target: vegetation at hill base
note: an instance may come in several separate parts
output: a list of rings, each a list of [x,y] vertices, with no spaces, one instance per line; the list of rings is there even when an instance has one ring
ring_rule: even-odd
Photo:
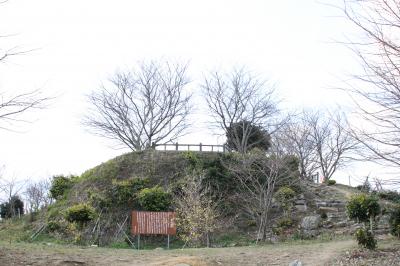
[[[191,152],[168,151],[164,152],[151,150],[128,153],[117,157],[85,172],[80,176],[55,176],[51,182],[50,195],[55,199],[51,204],[27,215],[22,227],[24,233],[13,240],[33,241],[44,239],[57,242],[116,247],[131,247],[136,241],[130,233],[130,212],[134,210],[157,211],[177,211],[177,235],[171,238],[171,247],[188,247],[244,245],[273,241],[286,241],[290,239],[311,239],[330,235],[329,238],[355,234],[361,246],[369,248],[376,248],[374,229],[381,218],[387,216],[389,229],[393,235],[398,236],[399,228],[399,213],[396,207],[397,193],[389,191],[371,192],[360,194],[357,189],[340,185],[331,186],[327,184],[314,185],[300,178],[297,158],[293,156],[277,157],[273,155],[266,155],[261,149],[255,149],[246,154],[234,153]],[[347,194],[341,194],[344,189],[352,196],[347,205],[349,219],[354,219],[354,223],[361,225],[352,231],[341,232],[330,220],[332,207],[317,207],[317,202],[321,200],[329,201],[333,198],[346,201]],[[163,245],[163,236],[142,236],[142,243],[149,248]],[[315,228],[310,231],[303,222],[319,217]],[[45,228],[36,236],[35,234],[44,224]],[[12,224],[13,218],[7,224]]]

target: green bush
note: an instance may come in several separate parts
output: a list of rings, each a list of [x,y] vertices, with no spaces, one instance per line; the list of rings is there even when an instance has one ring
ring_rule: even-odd
[[[164,191],[161,187],[157,186],[156,186],[152,188],[146,188],[140,191],[138,195],[138,199],[141,206],[144,210],[151,211],[165,211],[169,209],[171,205],[172,200],[171,195],[167,192]]]
[[[372,232],[373,221],[380,211],[380,206],[378,200],[375,196],[371,195],[363,194],[358,194],[352,196],[346,207],[347,212],[350,219],[365,223],[365,226],[370,225],[365,229],[358,229],[355,235],[359,245],[368,249],[376,249],[376,241]],[[370,227],[371,231],[368,230]]]
[[[368,249],[372,250],[376,249],[377,243],[372,233],[369,231],[361,228],[357,230],[355,234],[358,244],[358,245]]]
[[[282,218],[280,219],[279,219],[277,223],[277,227],[284,228],[290,228],[293,224],[293,220],[290,218]]]
[[[360,222],[368,223],[371,218],[375,218],[380,212],[380,206],[377,198],[373,196],[365,194],[357,194],[352,196],[349,202],[347,203],[346,208],[347,213],[350,219]]]
[[[48,206],[47,215],[47,220],[50,220],[55,219],[60,216],[60,209],[55,204]]]
[[[46,230],[49,232],[51,232],[58,231],[61,227],[61,226],[58,222],[54,221],[49,221],[47,224]]]
[[[202,161],[196,153],[192,151],[187,151],[182,153],[182,157],[188,162],[189,166],[192,170],[197,170],[202,168]]]
[[[335,185],[336,184],[336,180],[328,180],[327,183],[328,186]]]
[[[278,201],[283,202],[287,202],[293,199],[296,195],[295,191],[289,187],[285,186],[280,188],[279,188],[275,195],[275,197]]]
[[[391,201],[396,203],[400,203],[400,193],[396,191],[392,191],[388,190],[390,191],[382,191],[377,193],[378,197],[385,200]]]
[[[203,166],[202,170],[204,170],[205,176],[203,181],[207,184],[209,184],[211,189],[214,191],[219,191],[226,194],[230,194],[234,191],[235,185],[234,178],[228,170],[226,165],[230,160],[229,154],[219,154],[217,157],[208,159],[209,160],[203,160]]]
[[[87,204],[81,203],[83,204],[77,204],[68,208],[66,211],[65,217],[67,221],[71,222],[75,222],[81,225],[85,224],[90,221],[94,219],[96,217],[96,213],[93,207],[92,207]]]
[[[272,230],[274,234],[279,236],[284,234],[285,230],[292,227],[294,223],[292,219],[287,217],[283,217],[277,221],[276,226],[272,228]]]
[[[271,137],[267,131],[263,128],[254,124],[249,121],[244,120],[234,123],[229,126],[226,131],[226,140],[227,138],[226,144],[228,148],[232,150],[239,151],[240,149],[237,144],[239,139],[239,143],[242,143],[243,133],[245,131],[249,131],[248,136],[247,143],[247,147],[251,147],[259,149],[265,152],[271,147]]]
[[[391,234],[400,238],[400,205],[397,206],[393,208],[390,213],[390,217],[389,222],[391,230]]]
[[[293,201],[293,200],[296,195],[295,191],[289,187],[285,186],[279,188],[275,195],[276,200],[280,203],[285,212],[289,211],[292,205]]]
[[[102,209],[111,207],[113,203],[113,199],[112,198],[107,196],[100,192],[98,192],[88,191],[88,197],[90,201],[90,204],[96,208]]]
[[[54,176],[52,180],[50,191],[50,196],[55,199],[60,199],[64,194],[67,190],[71,188],[73,184],[72,180],[72,176],[70,177],[68,177],[61,175],[57,176]]]
[[[133,179],[121,180],[113,180],[112,183],[112,196],[113,202],[119,205],[130,205],[137,199],[139,191],[140,191],[147,187],[149,183],[149,179],[134,178]]]

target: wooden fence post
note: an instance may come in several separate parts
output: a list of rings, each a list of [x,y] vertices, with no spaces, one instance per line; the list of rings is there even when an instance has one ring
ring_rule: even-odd
[[[199,148],[200,152],[202,152],[202,143],[200,143]]]
[[[178,142],[176,142],[176,151],[178,151]]]

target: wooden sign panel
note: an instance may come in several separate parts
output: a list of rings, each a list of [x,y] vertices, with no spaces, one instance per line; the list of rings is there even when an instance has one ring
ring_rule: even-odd
[[[176,235],[176,226],[175,219],[176,215],[175,212],[158,212],[136,211],[132,211],[132,221],[131,232],[133,235],[148,234],[171,235]]]

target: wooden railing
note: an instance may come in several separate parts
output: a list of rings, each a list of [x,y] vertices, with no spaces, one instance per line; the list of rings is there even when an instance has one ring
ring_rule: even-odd
[[[157,144],[153,143],[152,145],[152,149],[162,151],[189,151],[210,152],[221,152],[223,153],[232,151],[225,145],[221,145],[201,144],[203,143],[195,144],[185,144],[175,143]]]

